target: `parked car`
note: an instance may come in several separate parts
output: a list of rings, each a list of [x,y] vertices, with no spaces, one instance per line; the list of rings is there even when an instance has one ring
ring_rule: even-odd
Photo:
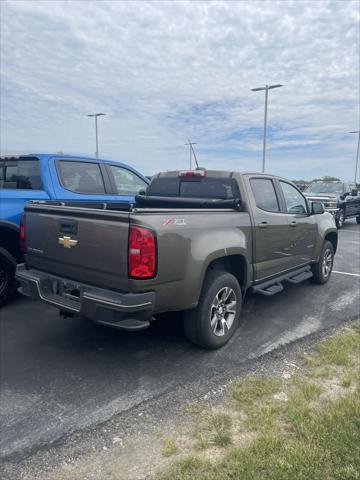
[[[308,186],[304,192],[305,196],[311,201],[313,200],[322,202],[326,211],[330,212],[334,217],[336,222],[337,228],[341,229],[343,227],[344,223],[347,218],[356,217],[357,224],[360,224],[360,197],[359,192],[355,184],[351,184],[337,181],[326,182],[322,181],[313,182]]]
[[[135,206],[101,209],[54,205],[46,203],[26,205],[22,227],[25,264],[18,266],[17,275],[23,294],[55,306],[65,315],[81,315],[103,325],[130,330],[138,330],[148,327],[155,314],[174,311],[185,311],[185,332],[190,340],[205,348],[218,348],[229,340],[238,325],[243,298],[248,290],[268,296],[281,292],[285,281],[295,284],[310,278],[321,285],[329,281],[337,245],[337,231],[333,217],[324,211],[322,203],[314,202],[310,205],[301,192],[287,180],[269,175],[197,170],[182,172],[166,172],[154,176],[145,195],[137,195]]]
[[[88,202],[107,202],[111,201],[128,203],[134,201],[134,195],[146,188],[149,181],[137,171],[127,165],[111,161],[90,158],[48,154],[34,154],[15,157],[0,157],[0,195],[1,199],[0,212],[0,306],[13,294],[16,288],[15,275],[16,263],[24,261],[20,250],[20,218],[23,212],[24,206],[29,200],[54,201]]]

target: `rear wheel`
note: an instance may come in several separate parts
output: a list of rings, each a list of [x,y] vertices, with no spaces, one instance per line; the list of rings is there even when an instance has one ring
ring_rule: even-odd
[[[17,286],[17,282],[15,279],[16,265],[16,261],[8,251],[0,247],[0,306],[4,305],[7,300],[13,295],[15,291]]]
[[[329,241],[325,241],[320,255],[319,262],[312,265],[313,281],[319,284],[325,284],[329,279],[331,275],[333,265],[334,255],[334,249],[333,244]]]
[[[184,325],[185,333],[189,340],[196,344],[208,349],[214,349],[219,348],[227,343],[238,327],[242,301],[241,290],[237,280],[231,273],[216,271],[209,271],[206,275],[198,305],[196,309],[185,312]]]
[[[357,224],[360,224],[360,216],[357,216],[356,219]]]
[[[343,226],[345,222],[345,211],[344,209],[340,209],[338,213],[335,222],[336,220],[336,225],[338,229],[341,229]]]

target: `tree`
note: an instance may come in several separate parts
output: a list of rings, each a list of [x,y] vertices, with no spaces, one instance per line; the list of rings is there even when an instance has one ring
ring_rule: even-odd
[[[296,184],[309,184],[309,183],[321,181],[324,182],[341,181],[339,178],[331,176],[325,176],[321,178],[315,178],[311,180],[306,180],[302,179],[296,180],[291,180]]]
[[[320,181],[327,182],[338,181],[342,181],[339,178],[331,176],[325,176],[321,178],[316,178],[311,181]]]

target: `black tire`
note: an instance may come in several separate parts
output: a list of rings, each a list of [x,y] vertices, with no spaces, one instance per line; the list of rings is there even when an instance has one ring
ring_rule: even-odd
[[[216,349],[221,347],[227,343],[238,327],[242,303],[241,289],[237,280],[232,274],[220,271],[209,271],[206,275],[202,289],[198,305],[195,309],[185,312],[184,323],[185,334],[190,341],[198,345],[207,349]],[[210,317],[213,313],[213,325]],[[213,306],[218,301],[218,307]],[[225,300],[226,294],[229,292],[227,299]],[[220,317],[221,311],[223,316]]]
[[[341,229],[343,226],[345,222],[346,218],[345,210],[344,209],[340,209],[337,214],[336,219],[335,217],[335,222],[338,229]]]
[[[357,216],[356,219],[356,223],[359,224],[360,224],[360,216]]]
[[[12,297],[16,290],[18,284],[15,279],[16,265],[16,261],[12,255],[6,250],[0,247],[0,306],[2,306]]]
[[[334,249],[333,244],[329,241],[325,241],[320,255],[319,261],[311,266],[313,275],[312,280],[315,283],[319,284],[323,284],[327,283],[330,278],[332,270],[334,257]],[[327,269],[325,269],[325,263],[327,263]]]

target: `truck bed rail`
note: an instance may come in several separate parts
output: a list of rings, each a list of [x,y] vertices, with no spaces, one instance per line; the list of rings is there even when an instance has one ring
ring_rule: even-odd
[[[216,209],[228,209],[241,210],[241,201],[239,198],[229,199],[196,198],[184,197],[172,197],[154,196],[138,195],[135,197],[136,207],[151,208],[193,208]]]

